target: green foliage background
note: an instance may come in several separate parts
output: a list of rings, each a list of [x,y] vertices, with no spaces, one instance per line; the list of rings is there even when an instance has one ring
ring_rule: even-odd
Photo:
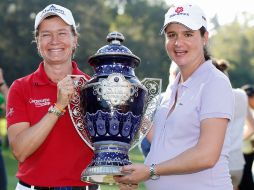
[[[5,148],[3,148],[2,152],[4,159],[5,167],[8,175],[7,177],[8,181],[8,185],[7,189],[10,190],[14,190],[18,181],[16,177],[15,176],[17,170],[18,164],[11,152],[6,146]],[[144,158],[140,151],[138,147],[132,149],[129,154],[130,158],[133,163],[143,163],[144,159]],[[114,185],[101,185],[101,190],[117,190],[119,189],[118,186]],[[146,189],[143,183],[141,183],[138,188],[138,190],[144,190]]]
[[[163,3],[150,4],[144,0],[130,0],[125,6],[125,10],[124,14],[118,14],[119,6],[114,0],[74,0],[70,1],[66,0],[57,0],[53,1],[45,0],[8,0],[6,1],[0,1],[0,65],[4,69],[6,79],[9,85],[17,78],[21,77],[35,70],[41,60],[37,52],[36,44],[32,43],[33,39],[32,31],[33,33],[34,18],[36,13],[41,10],[50,3],[54,3],[65,6],[72,10],[75,19],[79,26],[79,46],[75,58],[81,69],[91,75],[93,74],[93,70],[87,62],[88,58],[94,54],[101,47],[107,44],[106,37],[109,32],[116,31],[122,32],[126,39],[123,45],[127,46],[134,54],[141,58],[141,64],[136,70],[137,75],[141,80],[145,77],[163,77],[167,82],[168,74],[169,60],[165,52],[163,42],[163,37],[159,33],[162,24],[166,6],[163,6]]]
[[[105,38],[109,32],[116,31],[123,33],[126,39],[123,45],[127,46],[133,53],[141,58],[141,65],[135,71],[140,80],[146,77],[155,77],[163,79],[163,90],[166,86],[168,81],[168,68],[170,64],[170,60],[167,55],[164,48],[164,37],[159,34],[161,26],[163,25],[164,14],[169,6],[165,4],[163,0],[74,0],[70,1],[66,0],[6,0],[0,2],[0,67],[4,68],[6,81],[9,85],[16,79],[30,73],[36,69],[41,59],[38,55],[36,45],[33,41],[33,33],[34,18],[37,12],[49,4],[54,3],[62,5],[71,9],[76,21],[79,25],[79,47],[75,59],[78,63],[81,69],[91,75],[93,74],[93,70],[87,62],[88,58],[94,54],[101,47],[107,43]],[[253,75],[254,69],[254,38],[253,15],[244,13],[244,21],[241,25],[237,19],[230,24],[221,26],[216,15],[210,19],[214,26],[209,46],[211,54],[216,58],[223,58],[229,60],[231,64],[230,77],[234,87],[239,87],[246,83],[253,83],[254,79]]]
[[[241,24],[236,20],[230,24],[219,27],[216,31],[216,33],[211,39],[211,51],[214,57],[219,58],[227,59],[231,63],[231,67],[229,71],[229,76],[232,83],[233,87],[240,87],[247,83],[253,84],[254,78],[254,37],[253,39],[254,33],[254,25],[249,24],[254,20],[250,14],[250,19],[246,18],[245,22]]]

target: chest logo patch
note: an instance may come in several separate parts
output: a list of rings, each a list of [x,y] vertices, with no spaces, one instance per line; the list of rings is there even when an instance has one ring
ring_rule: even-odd
[[[51,104],[50,101],[50,99],[49,98],[39,99],[35,100],[37,99],[32,99],[30,98],[29,102],[30,104],[34,104],[35,107],[40,107],[47,106]]]

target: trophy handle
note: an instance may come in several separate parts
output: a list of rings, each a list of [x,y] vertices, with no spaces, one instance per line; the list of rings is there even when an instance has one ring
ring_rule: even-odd
[[[158,78],[144,78],[141,82],[143,86],[147,89],[147,99],[144,108],[143,115],[139,129],[137,133],[134,137],[131,143],[131,147],[130,150],[137,146],[143,139],[147,134],[150,130],[152,126],[153,120],[155,113],[156,109],[160,102],[161,91],[162,87],[162,79]]]
[[[73,98],[69,104],[68,103],[68,108],[71,119],[76,130],[83,141],[93,150],[94,150],[94,147],[92,145],[91,138],[84,124],[80,107],[80,91],[81,89],[86,83],[89,79],[85,77],[87,76],[82,75],[67,75],[71,77],[72,77],[74,81],[75,91]]]

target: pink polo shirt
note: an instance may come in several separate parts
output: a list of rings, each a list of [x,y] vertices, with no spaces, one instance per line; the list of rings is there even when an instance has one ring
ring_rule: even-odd
[[[210,60],[203,64],[190,76],[188,80],[183,83],[178,85],[180,76],[179,73],[173,85],[169,86],[155,115],[154,122],[155,132],[150,151],[145,161],[146,165],[157,164],[173,158],[197,144],[200,134],[200,124],[201,120],[209,118],[227,118],[231,120],[233,113],[234,103],[234,99],[231,85],[228,78],[223,73],[216,69]],[[148,180],[145,184],[148,190],[206,190],[232,190],[232,186],[228,166],[228,154],[230,145],[228,129],[219,161],[216,164],[213,168],[190,174],[176,175],[161,176],[159,180]],[[174,102],[174,98],[178,88],[178,99],[174,111],[167,117],[168,113]]]

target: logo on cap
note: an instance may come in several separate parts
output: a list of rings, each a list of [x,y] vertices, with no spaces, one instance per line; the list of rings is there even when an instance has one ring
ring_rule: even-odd
[[[169,18],[173,17],[177,15],[178,17],[178,15],[189,16],[189,13],[186,12],[185,14],[183,7],[178,7],[175,9],[175,13],[174,13],[170,15],[169,14]]]
[[[47,9],[43,10],[42,14],[41,12],[41,18],[42,16],[42,15],[46,14],[48,12],[52,12],[59,13],[65,15],[64,10],[58,9],[53,5],[52,5]]]
[[[177,7],[175,10],[176,13],[178,14],[182,12],[183,12],[183,7]]]

